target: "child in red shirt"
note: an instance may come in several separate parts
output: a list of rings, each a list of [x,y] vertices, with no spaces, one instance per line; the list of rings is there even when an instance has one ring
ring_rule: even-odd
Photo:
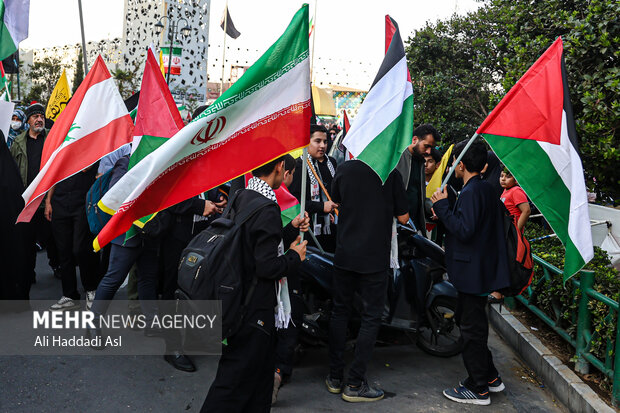
[[[516,180],[508,170],[504,169],[500,176],[500,184],[504,190],[501,196],[502,201],[509,212],[514,218],[519,230],[523,232],[525,224],[530,216],[531,212],[527,196],[520,186],[518,186]]]
[[[501,196],[502,201],[509,212],[514,218],[518,228],[522,232],[531,212],[527,196],[520,186],[518,186],[516,180],[508,170],[504,168],[500,175],[500,184],[504,190]],[[492,292],[489,296],[489,303],[498,303],[502,301],[503,295],[498,292]]]

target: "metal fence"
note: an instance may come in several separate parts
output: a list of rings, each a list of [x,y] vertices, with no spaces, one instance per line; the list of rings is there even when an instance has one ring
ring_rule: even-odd
[[[612,405],[620,406],[620,357],[615,357],[620,351],[619,306],[617,302],[593,289],[594,281],[594,272],[582,270],[567,282],[572,284],[572,292],[578,311],[571,313],[572,323],[576,328],[574,335],[568,332],[562,325],[562,314],[565,310],[561,304],[557,302],[552,303],[553,317],[537,306],[539,296],[545,285],[545,281],[551,281],[553,275],[562,277],[561,270],[538,257],[533,255],[535,265],[540,266],[543,272],[543,276],[534,281],[527,290],[527,294],[515,298],[556,332],[560,336],[574,347],[576,359],[575,368],[577,372],[584,374],[589,373],[590,366],[593,366],[613,381],[612,396]],[[589,308],[592,300],[600,302],[610,309],[604,321],[610,322],[616,315],[615,328],[615,340],[607,339],[604,359],[597,358],[591,351],[593,341],[600,338],[600,334],[597,328],[592,325],[592,314]]]

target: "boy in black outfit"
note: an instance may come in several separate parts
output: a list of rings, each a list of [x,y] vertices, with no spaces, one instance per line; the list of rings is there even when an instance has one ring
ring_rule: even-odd
[[[367,365],[371,358],[381,321],[388,284],[393,219],[397,217],[399,222],[406,223],[409,219],[407,199],[401,175],[395,169],[389,176],[384,185],[379,177],[368,165],[358,160],[350,160],[340,166],[332,184],[333,200],[340,204],[339,227],[334,261],[333,290],[333,309],[329,329],[330,372],[326,380],[328,392],[336,394],[341,393],[344,400],[350,402],[376,401],[383,398],[384,392],[368,385],[365,375]],[[344,367],[344,352],[348,319],[352,311],[354,295],[358,289],[364,305],[361,316],[361,326],[357,337],[354,361],[349,370],[349,376],[343,391]]]
[[[247,188],[238,193],[231,206],[234,212],[240,211],[255,198],[264,196],[274,202],[259,210],[243,226],[244,245],[249,249],[243,257],[245,271],[243,282],[249,285],[255,277],[258,280],[247,310],[243,325],[238,332],[228,338],[220,359],[216,376],[201,410],[203,412],[269,412],[271,407],[275,362],[275,328],[276,284],[280,278],[294,272],[305,258],[307,241],[300,243],[299,230],[306,231],[309,227],[309,218],[297,217],[283,229],[280,209],[277,204],[274,190],[279,187],[284,177],[284,157],[272,161],[251,172],[254,177],[248,181]],[[284,253],[284,245],[289,246],[288,252]]]
[[[456,387],[444,390],[443,394],[451,400],[461,403],[484,405],[490,404],[489,392],[499,392],[505,388],[493,363],[491,353],[488,348],[488,323],[486,311],[487,295],[491,292],[510,286],[503,223],[502,206],[492,186],[480,178],[480,172],[485,167],[487,160],[487,152],[483,142],[474,142],[455,168],[455,177],[463,179],[463,187],[453,209],[449,205],[447,190],[437,190],[432,197],[434,212],[445,225],[446,233],[445,245],[447,269],[450,280],[459,292],[456,313],[456,321],[460,328],[463,347],[462,355],[468,377]],[[464,149],[466,142],[461,142],[454,147],[454,156],[456,159]]]

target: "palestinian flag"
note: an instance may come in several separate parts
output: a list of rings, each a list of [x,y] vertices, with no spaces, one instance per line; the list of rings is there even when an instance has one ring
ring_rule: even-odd
[[[299,201],[292,195],[284,184],[281,184],[279,188],[274,190],[276,197],[276,201],[281,210],[282,225],[285,226],[292,221],[295,217],[300,215],[301,209]],[[247,173],[245,176],[245,184],[247,187],[247,183],[252,177],[252,173]]]
[[[134,127],[116,85],[100,55],[69,103],[57,119],[46,139],[43,147],[40,172],[23,194],[26,206],[18,218],[18,222],[29,222],[47,191],[57,183],[87,168],[109,153],[130,142]]]
[[[2,21],[0,29],[0,60],[3,60],[17,51],[19,43],[28,37],[29,19],[29,12],[30,0],[0,0],[0,17]]]
[[[131,169],[149,154],[159,147],[167,140],[183,128],[184,124],[164,78],[161,74],[157,60],[152,52],[148,52],[138,102],[136,106],[135,125],[131,155],[128,168]],[[149,215],[134,222],[140,229],[153,215]],[[127,240],[137,234],[133,226],[127,233]]]
[[[136,117],[139,99],[140,91],[138,91],[132,95],[127,99],[124,102],[132,120],[135,124],[135,119]]]
[[[564,271],[565,281],[580,270],[593,256],[593,248],[584,175],[578,148],[578,143],[564,64],[562,39],[558,38],[552,45],[532,66],[506,95],[477,130],[487,141],[493,150],[514,176],[528,196],[541,212],[566,248]]]
[[[118,183],[107,192],[98,205],[105,211],[117,211],[93,243],[96,250],[124,232],[138,219],[197,195],[254,169],[284,154],[308,144],[308,127],[311,115],[308,46],[308,6],[304,5],[296,14],[285,32],[252,67],[204,112],[131,169]]]
[[[396,22],[386,14],[386,53],[378,73],[352,125],[345,138],[343,144],[352,155],[370,166],[380,177],[384,182],[397,164],[405,148],[411,143],[413,135],[413,91],[402,40]]]
[[[0,100],[11,102],[11,83],[8,79],[5,72],[2,62],[0,62]]]

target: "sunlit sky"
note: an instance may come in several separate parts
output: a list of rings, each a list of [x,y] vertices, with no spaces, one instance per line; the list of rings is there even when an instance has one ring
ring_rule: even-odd
[[[380,62],[383,54],[384,30],[384,15],[389,14],[398,22],[403,39],[407,38],[415,28],[422,27],[425,22],[445,18],[456,12],[462,14],[476,9],[480,4],[474,0],[379,0],[317,0],[315,53],[323,58],[335,57],[360,61]],[[235,40],[227,39],[227,46],[264,50],[281,34],[295,12],[301,5],[303,1],[289,0],[228,0],[231,17],[242,36]],[[21,43],[20,48],[29,49],[81,42],[77,0],[31,0],[29,38]],[[124,0],[82,0],[85,26],[86,41],[94,41],[122,36],[124,13]],[[224,37],[219,25],[226,0],[211,0],[211,8],[209,42],[212,46],[221,44]],[[315,2],[310,0],[310,15],[314,14]],[[152,0],[157,5],[160,0]]]

